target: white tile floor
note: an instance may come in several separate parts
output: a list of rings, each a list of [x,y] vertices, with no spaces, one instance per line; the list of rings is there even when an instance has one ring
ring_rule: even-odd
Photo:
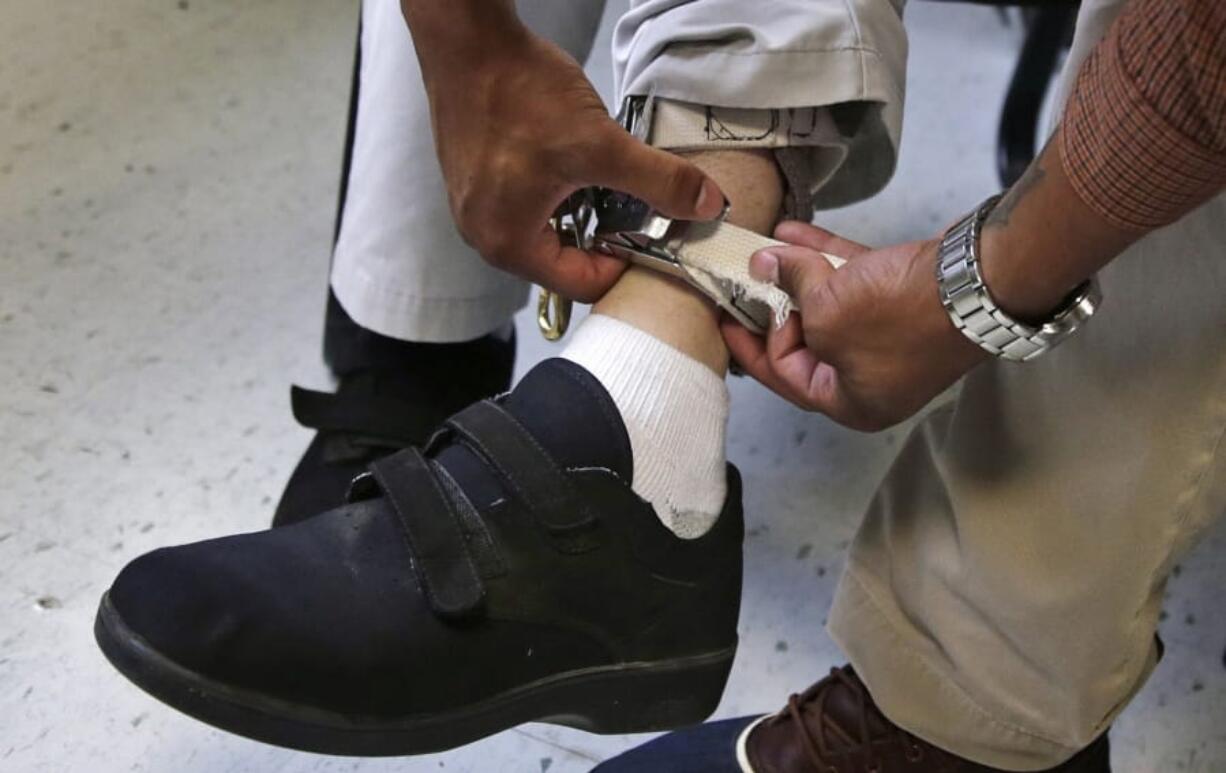
[[[291,380],[327,384],[317,351],[356,9],[354,0],[113,0],[104,4],[6,0],[0,4],[0,495],[0,771],[481,771],[575,772],[639,739],[598,737],[541,725],[526,726],[453,753],[420,759],[356,760],[299,754],[228,736],[163,708],[110,671],[93,645],[90,630],[96,599],[125,560],[157,546],[261,527],[307,435],[289,417],[286,391]],[[769,709],[841,659],[820,626],[856,520],[901,435],[856,436],[794,411],[742,381],[736,384],[731,455],[747,474],[749,526],[743,648],[720,715]],[[900,172],[889,189],[869,204],[825,215],[821,222],[866,241],[880,242],[931,232],[994,186],[992,140],[997,109],[1018,34],[985,9],[915,2],[908,13],[913,39],[909,112]],[[1226,530],[1218,528],[1173,581],[1163,632],[1170,650],[1159,672],[1117,726],[1115,760],[1120,771],[1226,771],[1226,627],[1217,590],[1226,578]],[[521,369],[548,353],[523,319]],[[597,81],[608,82],[607,54],[590,66]],[[957,109],[974,118],[951,126],[947,117]]]

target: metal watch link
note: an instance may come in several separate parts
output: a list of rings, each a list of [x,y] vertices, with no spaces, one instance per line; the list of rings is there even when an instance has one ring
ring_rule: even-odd
[[[980,232],[983,222],[1001,198],[999,194],[988,199],[948,230],[939,245],[936,274],[941,301],[956,328],[977,345],[999,358],[1020,362],[1035,359],[1065,340],[1094,314],[1103,299],[1095,278],[1091,278],[1075,288],[1049,319],[1036,325],[1018,321],[1001,310],[993,300],[982,276],[979,255]]]

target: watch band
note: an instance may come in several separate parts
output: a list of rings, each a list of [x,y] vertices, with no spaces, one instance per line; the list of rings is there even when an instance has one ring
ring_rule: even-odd
[[[999,194],[988,199],[948,230],[939,245],[936,273],[941,301],[956,328],[977,345],[1000,359],[1022,362],[1035,359],[1061,343],[1092,316],[1101,302],[1102,296],[1095,278],[1087,279],[1071,293],[1049,319],[1036,325],[1020,322],[1001,310],[992,298],[982,276],[979,255],[980,232],[984,220],[1001,198]]]

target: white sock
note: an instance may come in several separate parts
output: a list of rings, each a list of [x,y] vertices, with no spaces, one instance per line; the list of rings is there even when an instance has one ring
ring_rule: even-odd
[[[598,379],[612,397],[626,426],[633,455],[633,491],[652,504],[663,524],[681,538],[695,538],[705,533],[716,521],[726,496],[725,441],[730,399],[723,379],[698,361],[632,325],[604,315],[592,314],[581,324],[561,356],[584,367]]]

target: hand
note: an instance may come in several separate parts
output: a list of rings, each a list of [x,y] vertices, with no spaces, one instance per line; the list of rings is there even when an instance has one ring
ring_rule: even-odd
[[[613,120],[578,64],[559,48],[522,28],[501,29],[476,57],[477,62],[453,60],[449,65],[423,69],[430,98],[437,149],[453,216],[462,237],[493,265],[584,302],[600,297],[626,267],[621,260],[562,245],[547,221],[560,203],[575,190],[595,184],[634,195],[670,217],[705,220],[717,217],[724,207],[722,192],[698,168],[676,156],[638,142]]]
[[[731,355],[743,370],[772,390],[804,409],[817,411],[850,428],[878,432],[908,418],[988,356],[953,326],[939,299],[935,271],[937,240],[918,241],[874,250],[805,223],[787,222],[778,225],[774,236],[789,245],[762,251],[752,256],[750,270],[758,278],[775,283],[790,294],[799,308],[780,329],[771,329],[764,340],[728,318],[720,324]],[[846,257],[848,263],[835,271],[820,252]]]

